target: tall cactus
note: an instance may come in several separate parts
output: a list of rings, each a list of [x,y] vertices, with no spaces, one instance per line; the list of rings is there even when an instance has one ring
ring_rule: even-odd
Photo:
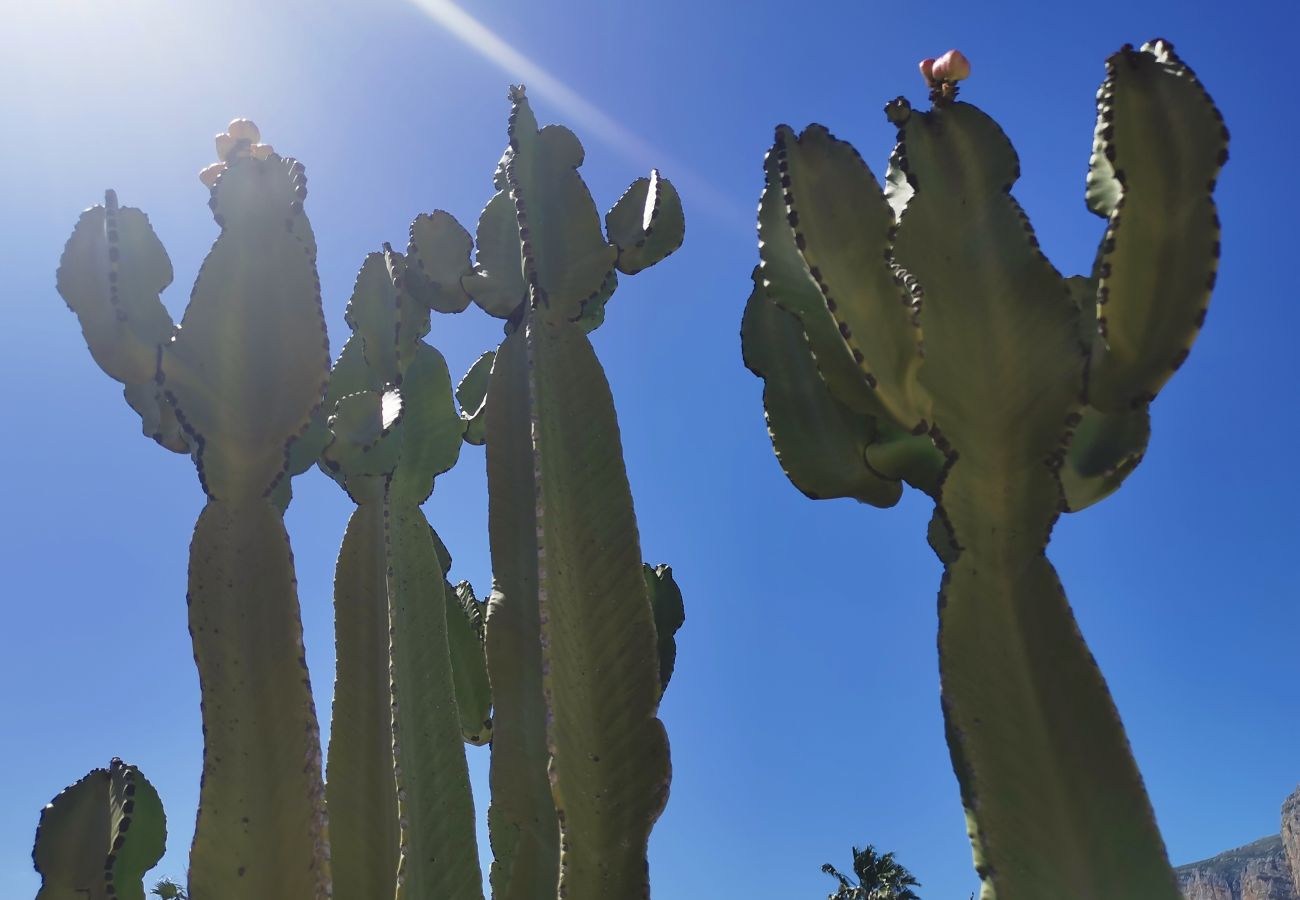
[[[387,247],[364,260],[345,318],[353,331],[334,368],[326,398],[330,436],[320,464],[358,502],[340,552],[336,577],[336,637],[338,666],[326,787],[332,824],[335,896],[342,900],[388,897],[482,898],[482,889],[460,709],[480,708],[470,738],[484,741],[486,691],[457,699],[457,685],[486,683],[481,646],[444,574],[451,561],[419,507],[432,492],[435,478],[456,464],[466,426],[453,403],[450,375],[441,354],[421,339],[429,331],[429,310],[408,287],[409,258]],[[466,631],[478,653],[463,653]],[[466,233],[465,266],[470,258]]]
[[[634,183],[606,217],[607,241],[590,194],[578,173],[584,151],[572,131],[555,125],[539,128],[522,87],[512,89],[509,144],[495,175],[496,193],[479,217],[475,266],[464,265],[470,242],[451,222],[415,220],[410,251],[413,291],[427,290],[429,308],[456,311],[465,306],[459,287],[487,313],[506,320],[507,337],[495,353],[480,358],[459,388],[469,442],[487,444],[490,533],[495,584],[488,606],[485,637],[493,706],[490,833],[494,858],[491,879],[495,899],[648,897],[646,850],[649,833],[666,800],[669,776],[667,739],[656,713],[660,694],[660,649],[609,387],[585,333],[600,324],[619,271],[631,275],[673,253],[683,238],[684,222],[677,192],[656,172]]]
[[[191,454],[207,499],[191,543],[188,596],[190,627],[203,697],[204,757],[200,809],[191,853],[189,883],[194,900],[237,896],[326,898],[330,881],[318,728],[306,670],[292,556],[282,519],[289,497],[289,478],[311,466],[320,448],[305,438],[325,387],[329,358],[315,265],[316,243],[302,208],[307,189],[302,165],[260,144],[253,124],[240,119],[216,141],[223,160],[202,174],[211,191],[210,207],[221,231],[201,270],[180,328],[174,328],[158,296],[171,279],[171,264],[142,212],[120,206],[110,190],[104,205],[84,212],[64,252],[58,274],[58,290],[77,314],[94,358],[109,375],[123,383],[127,400],[143,419],[145,431],[167,448]]]
[[[761,262],[741,327],[746,364],[765,380],[764,399],[774,448],[791,482],[812,497],[850,497],[884,508],[898,501],[904,480],[936,500],[929,540],[945,567],[939,598],[939,644],[943,711],[985,900],[1180,896],[1112,698],[1081,635],[1045,549],[1058,514],[1083,508],[1113,492],[1140,461],[1149,435],[1148,404],[1185,357],[1203,318],[1218,262],[1218,222],[1211,194],[1226,153],[1227,131],[1202,85],[1163,40],[1112,55],[1102,87],[1086,194],[1088,207],[1107,221],[1091,275],[1064,279],[1042,254],[1025,215],[1010,193],[1020,164],[1004,133],[983,111],[956,100],[956,82],[970,71],[960,53],[922,63],[934,108],[914,111],[901,97],[886,108],[900,132],[882,189],[853,148],[816,125],[797,135],[783,125],[768,156],[759,220]]]

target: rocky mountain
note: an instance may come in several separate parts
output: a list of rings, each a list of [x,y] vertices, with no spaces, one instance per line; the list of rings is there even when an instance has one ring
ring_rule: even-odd
[[[1300,900],[1300,787],[1282,805],[1281,834],[1265,838],[1205,860],[1176,868],[1185,900]]]
[[[1176,868],[1184,896],[1189,900],[1300,900],[1291,872],[1282,836],[1273,835],[1205,860]]]

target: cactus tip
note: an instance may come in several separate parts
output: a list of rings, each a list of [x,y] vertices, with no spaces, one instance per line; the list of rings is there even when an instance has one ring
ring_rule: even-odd
[[[900,96],[889,102],[884,109],[887,118],[891,122],[897,125],[903,125],[910,117],[912,109],[908,101],[904,97]]]

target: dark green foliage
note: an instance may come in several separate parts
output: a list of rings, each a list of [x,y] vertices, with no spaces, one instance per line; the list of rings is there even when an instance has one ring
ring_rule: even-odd
[[[833,894],[828,895],[828,900],[919,900],[918,895],[910,889],[921,885],[910,872],[895,860],[894,852],[879,854],[871,844],[864,849],[852,848],[853,866],[856,883],[838,871],[830,863],[822,865],[822,871],[838,880],[839,886]]]

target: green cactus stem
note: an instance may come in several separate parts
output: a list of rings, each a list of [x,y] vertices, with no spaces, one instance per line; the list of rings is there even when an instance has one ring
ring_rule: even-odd
[[[485,605],[457,588],[465,618],[446,607],[456,697],[466,741],[483,740],[487,727],[475,728],[485,706],[477,666],[485,649],[491,706],[492,802],[488,817],[494,859],[490,881],[496,900],[555,897],[642,896],[648,892],[645,853],[649,830],[667,795],[667,744],[655,712],[661,690],[659,653],[671,654],[671,632],[659,647],[607,385],[584,334],[600,324],[620,271],[636,272],[664,258],[681,244],[684,225],[679,196],[657,172],[635,183],[608,215],[609,241],[578,170],[584,153],[574,134],[558,125],[539,129],[521,87],[511,92],[510,145],[493,179],[498,190],[479,218],[473,267],[467,233],[443,212],[419,217],[413,222],[404,270],[405,293],[427,309],[458,313],[469,300],[506,323],[507,340],[475,363],[457,390],[465,441],[487,445],[494,589]],[[671,587],[665,587],[664,615],[672,621]],[[346,348],[333,377],[343,384],[344,362]],[[376,391],[381,385],[360,383],[351,390]],[[372,433],[382,439],[383,424],[375,417]],[[571,565],[544,565],[569,555]],[[546,528],[545,552],[537,543]]]
[[[57,287],[79,318],[93,355],[109,375],[125,383],[127,398],[161,445],[191,454],[208,500],[195,528],[191,549],[188,596],[190,628],[202,688],[205,743],[200,809],[191,853],[189,883],[194,900],[234,896],[329,897],[330,877],[318,730],[305,664],[292,555],[282,519],[291,476],[307,468],[318,452],[310,426],[322,396],[329,359],[315,266],[315,241],[303,210],[305,179],[301,164],[229,134],[217,138],[225,159],[205,172],[212,212],[222,231],[202,267],[179,330],[174,330],[157,294],[171,280],[170,262],[141,212],[119,207],[111,191],[104,206],[84,213],[61,259]]]
[[[485,631],[486,603],[477,599],[469,582],[461,582],[453,588],[449,583],[444,583],[444,594],[447,598],[446,608],[448,635],[457,705],[460,716],[462,735],[467,744],[478,745],[488,744],[492,738],[491,692],[487,669],[485,647]]]
[[[685,610],[682,595],[673,575],[671,567],[665,564],[654,566],[643,564],[643,572],[651,599],[657,638],[661,694],[665,691],[675,668],[676,652],[675,634],[685,622]]]
[[[435,478],[456,464],[466,427],[453,402],[450,376],[442,356],[422,339],[429,329],[429,301],[451,311],[448,283],[459,290],[458,279],[443,277],[449,255],[426,243],[419,284],[412,289],[413,259],[388,248],[366,257],[345,316],[354,331],[334,367],[326,398],[329,438],[320,464],[358,503],[345,535],[336,573],[336,632],[338,663],[327,784],[332,836],[336,898],[409,897],[482,898],[474,819],[457,690],[466,676],[476,693],[465,709],[480,707],[472,737],[485,742],[490,707],[480,641],[444,576],[451,560],[419,507],[432,492]],[[418,218],[411,234],[425,241],[437,221],[442,241],[456,239],[443,216]],[[466,631],[478,650],[479,681],[457,670],[474,662],[461,645]],[[463,267],[469,269],[469,246],[465,246]]]
[[[475,271],[462,281],[468,293],[486,312],[509,320],[508,335],[493,359],[484,410],[490,502],[489,517],[495,584],[487,616],[487,657],[495,710],[489,824],[494,851],[493,894],[501,900],[560,896],[580,898],[649,896],[646,851],[649,833],[667,798],[669,771],[667,738],[656,714],[661,689],[658,644],[611,394],[585,331],[598,325],[616,283],[615,268],[630,274],[658,261],[681,244],[683,222],[678,195],[657,173],[633,185],[607,217],[608,242],[591,197],[578,172],[584,152],[573,132],[555,125],[539,129],[522,87],[511,91],[509,146],[498,169],[496,193],[479,219]]]
[[[456,398],[463,411],[462,416],[466,421],[465,439],[468,444],[481,445],[485,442],[485,424],[484,405],[490,376],[495,357],[495,351],[488,351],[480,356],[468,371],[456,389]]]
[[[928,75],[934,108],[919,112],[900,98],[885,110],[900,131],[883,190],[853,149],[816,125],[797,135],[782,125],[766,164],[767,181],[759,216],[761,262],[741,328],[746,364],[765,380],[764,400],[776,456],[795,485],[813,497],[850,497],[881,507],[893,505],[905,480],[937,501],[928,539],[945,566],[939,601],[939,650],[945,727],[965,806],[984,900],[1135,897],[1176,899],[1179,891],[1114,704],[1044,552],[1056,518],[1111,494],[1140,462],[1150,435],[1149,403],[1184,358],[1202,321],[1217,266],[1219,228],[1211,192],[1227,153],[1223,121],[1202,86],[1164,40],[1111,56],[1098,98],[1098,117],[1086,195],[1089,208],[1107,220],[1091,275],[1063,278],[1041,252],[1027,218],[1009,192],[1019,175],[1018,157],[1000,128],[978,108],[955,100],[955,81]]]
[[[43,879],[36,900],[144,900],[143,876],[159,862],[165,850],[166,822],[162,804],[155,789],[137,769],[114,758],[108,768],[95,769],[56,796],[42,811],[32,854],[35,867]]]

